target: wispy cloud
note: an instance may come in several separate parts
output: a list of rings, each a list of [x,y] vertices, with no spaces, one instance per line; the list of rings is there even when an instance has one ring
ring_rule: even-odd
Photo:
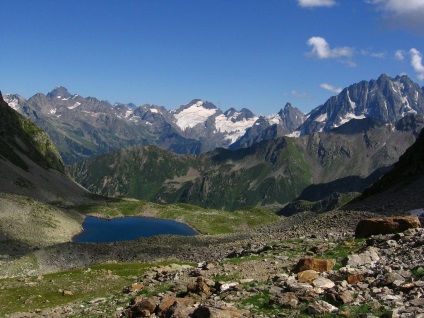
[[[332,92],[335,93],[339,94],[342,90],[342,88],[336,87],[327,83],[323,83],[319,85],[321,86],[320,87],[324,89]]]
[[[310,56],[316,57],[320,59],[336,58],[347,57],[351,57],[353,54],[353,49],[349,47],[339,47],[331,48],[328,42],[324,38],[320,37],[311,37],[307,42],[308,45],[312,47],[312,49],[309,53],[309,57]]]
[[[299,92],[297,91],[298,90],[292,89],[290,93],[291,96],[298,98],[311,98],[307,93],[303,92]]]
[[[417,75],[417,78],[420,80],[424,80],[424,67],[422,59],[422,55],[421,52],[414,48],[413,48],[409,51],[411,58],[411,64],[413,68]]]
[[[376,6],[377,10],[382,13],[389,27],[398,27],[416,31],[420,33],[424,33],[424,1],[422,0],[364,0],[368,3]]]
[[[386,56],[386,52],[373,52],[369,50],[365,50],[363,49],[362,48],[361,53],[363,56],[367,56],[375,58],[384,59]]]
[[[405,58],[405,51],[403,50],[397,50],[394,55],[397,60],[403,61]]]
[[[305,8],[322,7],[331,7],[337,4],[335,0],[298,0],[298,5]]]

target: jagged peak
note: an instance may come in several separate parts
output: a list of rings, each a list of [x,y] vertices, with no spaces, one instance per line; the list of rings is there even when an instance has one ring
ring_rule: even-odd
[[[294,108],[290,102],[287,102],[284,107],[284,109],[288,109],[292,108],[293,109]]]
[[[248,109],[247,108],[243,108],[239,111],[232,107],[231,108],[224,112],[224,114],[226,117],[230,117],[235,115],[236,114],[239,116],[237,117],[246,118],[252,118],[256,116]]]
[[[62,86],[55,87],[52,91],[47,94],[48,97],[53,98],[69,98],[73,96],[68,92],[67,88],[66,88]]]

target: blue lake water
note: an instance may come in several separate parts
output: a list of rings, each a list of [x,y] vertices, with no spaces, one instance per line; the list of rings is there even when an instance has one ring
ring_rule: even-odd
[[[73,238],[73,242],[113,242],[129,240],[134,240],[141,237],[147,237],[156,235],[171,234],[177,235],[190,236],[198,234],[197,232],[186,224],[170,220],[152,218],[136,217],[127,217],[112,219],[101,219],[88,216],[83,223],[83,232]]]

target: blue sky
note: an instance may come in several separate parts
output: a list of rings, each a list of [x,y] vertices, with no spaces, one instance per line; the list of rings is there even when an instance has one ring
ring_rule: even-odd
[[[211,101],[222,109],[247,107],[257,114],[274,114],[288,102],[306,112],[323,103],[339,89],[361,80],[375,79],[384,72],[392,77],[405,73],[422,86],[424,85],[424,63],[421,57],[424,52],[424,0],[171,0],[78,0],[68,1],[46,0],[1,0],[2,26],[0,30],[0,88],[3,93],[17,93],[27,98],[39,92],[46,93],[59,85],[67,87],[70,92],[115,102],[161,105],[173,110],[195,98]]]

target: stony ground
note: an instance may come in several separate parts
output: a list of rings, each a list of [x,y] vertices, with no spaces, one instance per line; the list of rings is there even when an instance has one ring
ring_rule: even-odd
[[[89,267],[108,258],[119,257],[125,261],[148,261],[171,258],[194,262],[199,265],[172,265],[155,268],[134,276],[130,284],[105,297],[72,301],[66,306],[33,311],[29,313],[14,314],[7,317],[227,317],[306,317],[310,315],[356,317],[424,317],[424,229],[410,230],[401,234],[382,236],[360,241],[351,239],[358,220],[376,215],[364,212],[334,212],[319,216],[304,213],[249,233],[212,237],[182,238],[170,237],[154,238],[123,244],[93,245],[65,244],[56,250],[38,251],[38,258],[45,263],[39,270],[65,267],[66,262],[85,268],[89,276]],[[336,266],[330,270],[322,271],[310,270],[300,274],[294,270],[296,263],[304,256],[334,260]],[[72,286],[67,290],[57,290],[65,297],[71,297]],[[113,280],[114,272],[109,272],[104,279]],[[57,252],[55,262],[47,256]],[[21,284],[31,284],[28,280],[23,279]],[[354,253],[346,259],[348,251]]]

